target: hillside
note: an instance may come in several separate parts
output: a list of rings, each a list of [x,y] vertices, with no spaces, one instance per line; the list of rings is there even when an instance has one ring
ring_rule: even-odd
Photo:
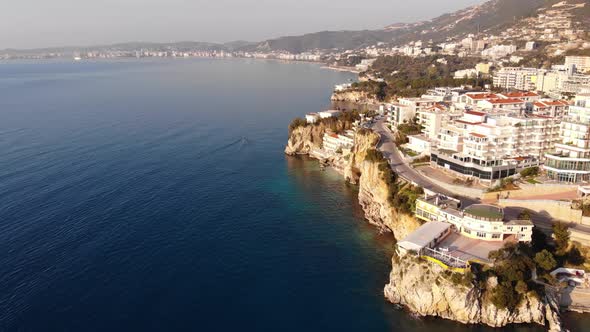
[[[264,51],[274,51],[281,50],[296,53],[318,49],[326,50],[331,49],[355,49],[383,42],[393,45],[399,45],[413,40],[434,41],[442,41],[452,38],[456,38],[470,33],[500,31],[518,23],[520,19],[535,15],[539,9],[552,6],[562,0],[490,0],[478,5],[474,6],[452,13],[448,13],[427,21],[410,24],[400,23],[392,24],[381,30],[349,31],[326,31],[298,36],[283,37],[262,42],[249,48]],[[590,6],[575,11],[575,19],[590,26]],[[590,0],[569,0],[569,3],[590,3]]]

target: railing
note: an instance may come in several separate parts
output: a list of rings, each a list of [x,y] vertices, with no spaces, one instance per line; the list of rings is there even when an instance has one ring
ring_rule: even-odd
[[[434,259],[443,264],[448,268],[464,269],[469,267],[469,262],[456,257],[431,248],[424,248],[423,255]]]

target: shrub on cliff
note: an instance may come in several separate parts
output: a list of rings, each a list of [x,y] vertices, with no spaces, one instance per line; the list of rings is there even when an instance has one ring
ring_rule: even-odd
[[[538,252],[535,256],[534,260],[537,265],[537,266],[546,271],[550,271],[554,269],[556,267],[557,263],[554,257],[550,252],[546,250],[542,250],[541,252]]]
[[[570,233],[568,227],[565,223],[558,222],[553,224],[552,229],[555,242],[556,246],[556,252],[558,256],[563,256],[566,252],[569,245]]]
[[[532,250],[530,246],[522,243],[518,244],[507,243],[502,249],[490,253],[489,257],[493,262],[493,267],[487,269],[487,275],[493,275],[497,277],[498,285],[491,290],[490,300],[497,308],[513,310],[520,302],[529,289],[529,284],[533,284],[532,277],[532,271],[535,266],[535,261],[531,258]]]
[[[296,118],[292,120],[289,126],[289,134],[291,134],[295,129],[299,127],[305,126],[307,125],[307,121],[305,119],[301,118]]]
[[[369,149],[368,151],[367,149],[365,160],[370,162],[379,164],[385,162],[386,162],[382,152],[379,151],[375,149]]]

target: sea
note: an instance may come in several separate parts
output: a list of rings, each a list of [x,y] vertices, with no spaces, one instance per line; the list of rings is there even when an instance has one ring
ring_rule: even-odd
[[[303,157],[289,157],[283,154],[291,118],[331,107],[329,97],[334,85],[356,79],[353,74],[323,69],[317,64],[238,59],[150,59],[83,61],[66,60],[0,62],[0,331],[449,331],[496,331],[482,326],[467,326],[440,319],[416,317],[384,300],[383,291],[390,270],[393,238],[366,224],[357,200],[357,187],[347,184],[332,170],[322,171],[317,162]],[[588,330],[587,320],[569,319],[572,331]],[[504,331],[544,331],[534,326],[513,326]]]

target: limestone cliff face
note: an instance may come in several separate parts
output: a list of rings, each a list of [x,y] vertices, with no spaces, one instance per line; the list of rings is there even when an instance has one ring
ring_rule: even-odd
[[[379,227],[383,230],[392,232],[396,239],[402,239],[419,227],[420,223],[413,216],[409,216],[405,214],[398,213],[396,208],[389,202],[389,189],[383,178],[379,169],[378,164],[366,161],[361,164],[360,170],[361,176],[359,182],[359,202],[364,210],[366,219],[371,223]]]
[[[443,273],[443,268],[432,263],[418,261],[415,257],[408,256],[398,259],[394,257],[390,280],[384,290],[384,295],[390,302],[405,306],[412,312],[422,316],[435,316],[453,320],[468,324],[483,324],[495,327],[501,327],[515,323],[533,323],[546,326],[549,331],[562,331],[556,297],[552,294],[547,294],[544,299],[539,299],[533,294],[527,294],[519,306],[514,310],[498,309],[487,299],[488,293],[480,291],[473,286],[463,286],[446,279]],[[487,283],[493,285],[495,280],[490,279]]]
[[[288,143],[285,149],[285,153],[289,155],[308,154],[315,148],[321,148],[322,146],[324,133],[329,129],[333,131],[342,131],[351,127],[351,123],[339,120],[333,121],[328,125],[324,122],[319,122],[315,124],[309,124],[302,126],[296,128],[290,133]]]
[[[362,91],[346,90],[344,91],[334,92],[331,97],[331,101],[336,102],[346,102],[357,103],[376,104],[380,102],[374,97],[370,95],[366,92]]]
[[[359,201],[365,213],[366,220],[386,232],[393,232],[397,239],[403,238],[420,226],[417,220],[412,216],[397,213],[396,209],[389,201],[389,188],[383,179],[382,172],[379,168],[378,164],[365,160],[368,150],[375,148],[379,138],[377,134],[368,130],[359,130],[355,136],[355,146],[349,155],[333,158],[330,162],[338,171],[342,173],[346,180],[359,185]],[[327,128],[322,124],[297,127],[291,134],[285,152],[290,155],[303,154],[309,154],[312,149],[321,147],[323,135]]]
[[[313,148],[321,148],[323,140],[323,136],[326,130],[326,126],[322,123],[317,125],[309,125],[296,128],[291,132],[287,145],[284,152],[289,155],[305,154],[309,154]]]

